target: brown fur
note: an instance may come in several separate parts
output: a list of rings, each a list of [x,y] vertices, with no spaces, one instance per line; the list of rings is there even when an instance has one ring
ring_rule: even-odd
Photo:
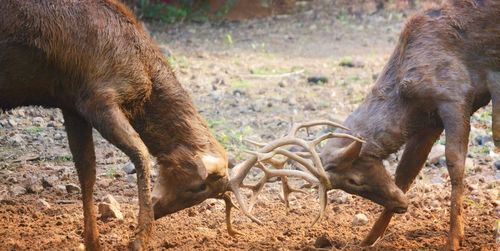
[[[346,140],[332,139],[323,151],[322,157],[332,176],[337,178],[340,184],[345,177],[355,177],[359,183],[367,182],[364,189],[358,190],[346,184],[338,187],[371,199],[381,204],[388,205],[396,200],[390,193],[380,197],[379,191],[394,186],[393,181],[378,176],[387,177],[381,161],[406,143],[405,151],[396,171],[396,183],[403,191],[407,191],[415,177],[421,169],[434,142],[444,129],[446,133],[446,158],[452,186],[449,249],[457,249],[463,237],[463,222],[462,217],[464,164],[466,155],[470,124],[470,115],[493,99],[494,116],[500,116],[500,108],[497,112],[496,92],[500,92],[500,83],[495,81],[491,76],[500,71],[500,2],[489,0],[457,0],[445,2],[442,6],[422,11],[409,18],[394,51],[372,90],[363,103],[348,117],[345,124],[367,140],[358,156],[348,171],[337,171],[334,165],[328,166],[333,160],[332,154],[339,148],[351,143]],[[393,213],[388,206],[362,244],[370,245],[383,234]],[[373,173],[376,168],[378,174]]]
[[[226,153],[213,137],[209,129],[194,107],[189,95],[181,86],[159,50],[145,32],[129,9],[116,0],[67,0],[45,1],[0,0],[0,83],[0,109],[9,109],[26,105],[37,105],[61,108],[65,119],[70,145],[81,182],[84,206],[86,247],[91,250],[99,249],[92,194],[95,177],[95,156],[92,141],[91,127],[96,128],[104,137],[123,151],[131,158],[137,168],[140,207],[139,218],[139,231],[132,247],[138,249],[144,246],[152,230],[153,216],[149,180],[149,152],[157,157],[161,169],[170,176],[168,185],[180,189],[191,189],[205,180],[199,159],[202,154],[211,154],[227,161]],[[190,205],[184,201],[189,198],[175,197],[171,201],[179,204],[174,207],[181,209]],[[213,190],[210,195],[220,192]]]

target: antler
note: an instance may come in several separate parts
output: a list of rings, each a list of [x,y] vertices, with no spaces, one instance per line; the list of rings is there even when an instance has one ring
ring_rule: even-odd
[[[316,150],[316,146],[324,140],[335,137],[346,138],[361,142],[365,142],[357,137],[346,134],[329,132],[309,141],[296,137],[299,130],[303,128],[308,129],[313,126],[326,125],[349,130],[349,129],[337,123],[326,120],[318,120],[299,124],[294,125],[286,136],[266,144],[259,143],[247,140],[251,143],[260,147],[257,151],[249,151],[253,156],[245,161],[237,165],[233,169],[233,173],[228,185],[228,190],[232,191],[241,209],[245,215],[258,224],[262,224],[262,222],[252,215],[250,211],[253,206],[258,195],[267,181],[274,177],[281,177],[284,182],[287,183],[287,177],[295,177],[303,179],[312,184],[318,185],[318,189],[320,202],[320,213],[315,219],[312,224],[313,225],[323,216],[326,206],[326,192],[332,188],[332,186],[323,168],[319,155]],[[244,185],[243,181],[250,170],[254,165],[264,172],[264,176],[256,185],[252,186]],[[251,188],[254,192],[248,208],[243,199],[239,189],[243,187]],[[293,160],[300,164],[300,170],[294,170],[282,169],[288,160]],[[280,147],[294,145],[304,148],[306,153],[294,153]],[[285,203],[288,204],[288,194],[294,191],[287,184],[287,188],[283,187],[285,199]],[[279,161],[274,158],[277,155],[285,156],[285,160]],[[232,229],[230,220],[227,219],[228,229]],[[264,163],[270,164],[274,169],[266,167]],[[304,157],[311,157],[310,161]],[[284,191],[288,188],[291,191]]]

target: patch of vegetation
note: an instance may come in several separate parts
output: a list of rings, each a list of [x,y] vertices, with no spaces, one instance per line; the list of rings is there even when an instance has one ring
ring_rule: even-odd
[[[43,132],[44,130],[44,128],[36,126],[32,127],[30,127],[26,129],[26,132],[29,134],[33,135],[37,135]]]
[[[178,58],[173,55],[171,55],[167,57],[167,60],[169,64],[172,68],[188,68],[189,66],[189,62],[184,58]]]
[[[230,81],[230,85],[232,89],[245,89],[250,87],[250,82],[246,80],[242,79],[235,79]]]
[[[262,67],[258,67],[250,69],[250,73],[254,75],[275,75],[288,73],[298,71],[303,70],[303,68],[298,66],[294,66],[290,68],[281,67],[277,67],[261,66]]]
[[[73,162],[73,156],[70,154],[65,154],[67,155],[55,156],[53,160],[53,161],[57,163]]]
[[[221,143],[226,150],[236,159],[241,159],[244,151],[248,149],[244,143],[243,140],[253,134],[253,130],[250,126],[246,126],[241,128],[236,128],[230,127],[224,119],[209,119],[208,122],[209,126],[214,134],[219,143]]]
[[[220,20],[224,19],[235,4],[236,4],[238,0],[230,0],[224,1],[224,3],[219,9],[212,13],[210,13],[210,6],[208,1],[200,0],[177,0],[175,4],[169,4],[156,0],[138,0],[137,5],[137,15],[143,19],[163,22],[168,23],[181,22],[187,20],[197,22],[205,22],[212,18],[216,20]]]
[[[110,167],[106,170],[105,175],[105,176],[109,178],[113,178],[116,177],[117,173],[117,171],[115,167]]]
[[[353,58],[348,56],[346,57],[344,57],[339,60],[338,64],[339,66],[348,67],[353,67],[354,65]]]

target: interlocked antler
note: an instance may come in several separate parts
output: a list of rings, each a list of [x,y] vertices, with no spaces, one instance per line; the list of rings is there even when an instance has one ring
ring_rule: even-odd
[[[273,141],[266,145],[259,143],[255,143],[261,148],[251,153],[255,156],[237,165],[233,169],[233,174],[229,181],[228,190],[233,192],[240,207],[244,214],[258,224],[263,223],[251,214],[249,208],[245,203],[240,192],[240,188],[245,187],[242,183],[251,168],[256,165],[264,172],[264,178],[253,187],[254,194],[251,200],[252,205],[258,194],[262,188],[265,182],[274,177],[294,177],[301,178],[312,184],[318,185],[319,189],[320,208],[320,212],[312,224],[313,225],[323,216],[326,205],[326,193],[332,187],[328,178],[323,168],[319,155],[316,151],[316,146],[324,140],[336,137],[348,138],[356,141],[363,142],[361,139],[344,133],[326,133],[313,140],[309,141],[297,137],[298,131],[303,128],[307,129],[314,126],[325,125],[341,128],[349,131],[349,129],[339,124],[325,120],[320,120],[299,124],[294,125],[288,134],[284,137]],[[283,169],[284,164],[290,159],[295,161],[300,164],[302,170],[289,170]],[[307,153],[294,153],[279,147],[295,145],[302,147]],[[281,155],[287,158],[281,163],[272,158],[277,155]],[[267,168],[263,163],[269,163],[276,168],[273,169]],[[310,161],[303,157],[311,157]],[[228,221],[228,228],[230,228],[230,220]]]

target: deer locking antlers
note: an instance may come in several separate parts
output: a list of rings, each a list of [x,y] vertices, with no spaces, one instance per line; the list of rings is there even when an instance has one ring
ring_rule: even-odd
[[[252,157],[234,167],[228,186],[227,190],[233,192],[239,206],[245,215],[258,224],[262,224],[262,222],[252,215],[251,211],[265,183],[274,177],[280,177],[282,182],[283,199],[288,210],[288,195],[293,192],[302,192],[289,186],[287,178],[292,177],[301,178],[313,185],[317,185],[318,189],[320,204],[320,212],[311,225],[313,225],[323,216],[327,203],[326,199],[327,193],[332,187],[323,167],[318,153],[315,148],[319,143],[327,139],[337,137],[347,138],[361,142],[365,141],[347,134],[330,132],[322,135],[312,140],[306,140],[298,137],[297,134],[302,128],[307,130],[311,127],[324,125],[349,130],[349,129],[339,124],[326,120],[318,120],[305,123],[297,124],[293,126],[288,134],[284,137],[265,144],[247,140],[251,144],[256,145],[259,149],[247,152],[253,155]],[[242,183],[250,169],[255,166],[264,172],[264,176],[254,185],[247,185]],[[228,194],[224,194],[221,198],[226,202],[226,222],[229,234],[233,235],[239,233],[231,227],[230,214],[231,208],[234,206]],[[241,188],[248,188],[252,190],[253,194],[250,199],[248,206],[244,201],[241,194]],[[296,170],[284,169],[289,160],[295,161],[301,170]],[[292,152],[282,147],[294,145],[304,148],[305,152]],[[278,156],[283,156],[279,160]]]

